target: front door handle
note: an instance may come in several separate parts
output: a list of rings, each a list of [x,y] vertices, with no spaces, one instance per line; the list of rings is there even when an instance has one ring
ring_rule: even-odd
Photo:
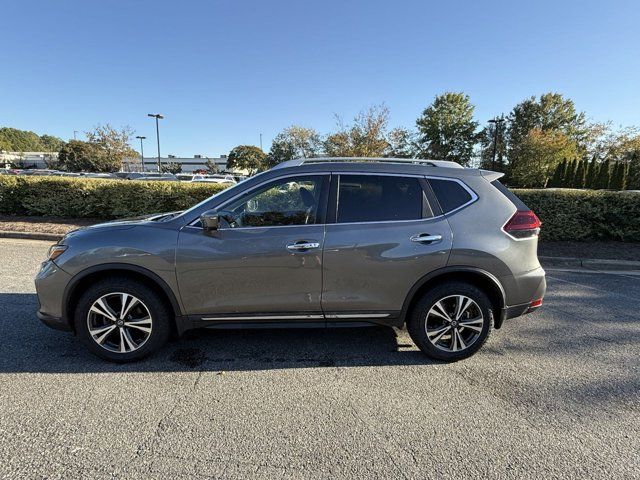
[[[305,251],[307,250],[319,248],[320,244],[317,242],[312,242],[301,241],[290,244],[287,245],[286,248],[291,251]]]
[[[442,236],[440,235],[419,234],[414,236],[410,237],[410,240],[413,242],[428,244],[438,243],[442,241]]]

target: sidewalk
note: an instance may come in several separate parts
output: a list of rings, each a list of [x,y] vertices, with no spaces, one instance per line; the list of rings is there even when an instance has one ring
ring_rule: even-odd
[[[56,241],[64,236],[68,231],[101,222],[100,220],[90,219],[73,219],[42,217],[14,216],[0,215],[0,237],[9,238],[24,238]]]

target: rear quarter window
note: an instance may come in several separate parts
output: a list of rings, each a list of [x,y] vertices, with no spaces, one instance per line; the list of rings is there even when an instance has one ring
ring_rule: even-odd
[[[490,183],[497,189],[515,205],[518,211],[530,211],[529,207],[519,198],[505,186],[500,182],[497,179]]]
[[[458,182],[451,180],[429,178],[428,181],[444,213],[450,212],[470,202],[473,198],[471,194]]]

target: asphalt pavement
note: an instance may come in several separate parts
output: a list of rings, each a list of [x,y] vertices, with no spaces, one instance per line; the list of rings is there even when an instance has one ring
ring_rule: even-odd
[[[571,269],[548,270],[548,293],[543,307],[534,314],[506,322],[475,357],[451,365],[430,361],[417,350],[405,332],[386,328],[228,331],[193,331],[145,361],[129,365],[108,364],[90,355],[72,335],[48,329],[35,318],[37,303],[32,279],[50,243],[0,238],[0,478],[438,478],[640,478],[640,276],[622,272],[607,274]]]

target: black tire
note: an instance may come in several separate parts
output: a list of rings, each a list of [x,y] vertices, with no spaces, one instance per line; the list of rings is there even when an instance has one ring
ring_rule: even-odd
[[[126,277],[118,277],[114,276],[100,281],[90,286],[80,297],[75,309],[74,322],[77,335],[89,350],[98,357],[117,363],[125,363],[139,360],[151,354],[161,348],[166,342],[170,333],[171,310],[159,295],[153,289],[142,283]],[[150,315],[151,332],[148,334],[142,333],[145,339],[137,349],[123,353],[110,350],[98,344],[89,332],[89,312],[93,304],[104,295],[117,293],[129,294],[140,300],[144,307]],[[115,327],[114,334],[119,331],[119,327]]]
[[[424,293],[412,310],[407,321],[407,329],[412,339],[422,352],[431,358],[450,362],[468,358],[479,350],[488,338],[493,324],[493,312],[492,303],[484,292],[472,284],[456,281],[451,281],[439,285]],[[439,346],[435,345],[429,338],[427,334],[427,316],[437,302],[444,300],[440,305],[451,306],[455,307],[457,299],[451,297],[461,295],[472,300],[476,303],[469,306],[477,313],[473,317],[478,318],[477,310],[482,313],[483,321],[481,326],[474,323],[473,327],[458,326],[457,320],[454,324],[460,333],[454,341],[453,335],[445,334],[436,342]],[[446,330],[448,325],[450,333],[452,322],[441,318],[437,312],[429,318],[429,322],[440,320],[442,325],[433,326],[431,330],[432,338],[437,338],[436,331],[441,327]],[[459,347],[458,338],[462,339],[463,335],[468,337],[469,345],[459,351],[445,350],[451,348]],[[453,321],[456,313],[450,310],[447,315]],[[470,329],[474,327],[482,330],[477,332]],[[471,312],[467,311],[464,313],[471,316]],[[462,321],[470,322],[462,317]]]

